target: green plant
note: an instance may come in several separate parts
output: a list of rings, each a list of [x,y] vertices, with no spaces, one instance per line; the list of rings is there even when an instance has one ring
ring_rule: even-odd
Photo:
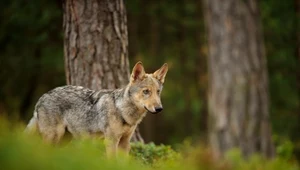
[[[106,159],[104,143],[97,139],[85,138],[87,139],[73,140],[66,144],[55,146],[44,144],[40,137],[23,133],[24,127],[19,128],[12,124],[10,124],[6,121],[0,121],[0,170],[36,170],[41,169],[46,170],[59,169],[68,170],[66,169],[79,170],[101,169],[126,170],[150,170],[154,169],[167,170],[255,170],[300,170],[297,163],[279,156],[273,160],[268,160],[257,154],[250,157],[246,160],[242,158],[240,150],[234,149],[228,152],[223,159],[219,160],[214,159],[212,152],[209,148],[204,145],[197,146],[192,146],[188,143],[181,147],[180,152],[174,151],[170,146],[162,145],[136,143],[132,144],[132,147],[129,158],[123,155],[118,155],[116,159]]]
[[[283,159],[289,160],[293,159],[294,155],[293,156],[294,148],[295,148],[293,142],[287,138],[282,136],[277,135],[273,135],[273,139],[275,143],[276,147],[276,152],[277,156]]]
[[[173,150],[170,146],[166,145],[156,145],[153,143],[146,144],[138,143],[134,143],[131,145],[131,149],[130,153],[133,157],[147,165],[152,165],[152,166],[161,164],[162,162],[166,162],[171,163],[180,159],[180,154]]]

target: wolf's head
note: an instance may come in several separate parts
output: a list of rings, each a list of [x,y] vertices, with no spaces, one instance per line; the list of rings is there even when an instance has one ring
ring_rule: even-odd
[[[130,78],[129,89],[129,93],[131,97],[131,99],[139,109],[143,109],[154,114],[158,113],[163,110],[163,108],[160,97],[161,92],[163,88],[163,84],[168,70],[168,66],[166,63],[159,69],[153,73],[149,74],[145,73],[144,68],[141,62],[138,62],[134,67]]]

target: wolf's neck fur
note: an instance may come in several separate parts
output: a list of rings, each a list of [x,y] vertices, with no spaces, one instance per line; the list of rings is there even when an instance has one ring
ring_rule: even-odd
[[[117,92],[113,94],[114,96],[114,97],[118,111],[121,115],[125,122],[131,126],[134,126],[140,123],[142,119],[146,114],[146,112],[144,109],[140,109],[135,105],[134,100],[133,102],[129,93],[129,85],[127,85],[127,86],[123,88],[116,91]]]

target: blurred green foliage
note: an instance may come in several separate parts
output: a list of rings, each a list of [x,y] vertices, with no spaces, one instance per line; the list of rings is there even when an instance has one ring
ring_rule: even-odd
[[[272,170],[298,170],[299,166],[292,159],[282,159],[282,157],[278,157],[272,160],[267,160],[258,155],[254,155],[247,160],[243,159],[239,150],[234,149],[227,153],[224,159],[216,160],[213,158],[210,150],[201,146],[195,147],[188,145],[182,146],[180,151],[173,151],[170,146],[150,144],[146,145],[138,143],[132,145],[132,149],[129,157],[120,154],[114,159],[107,159],[105,153],[105,147],[101,140],[87,138],[74,140],[64,144],[55,146],[44,144],[39,136],[25,134],[23,131],[23,126],[17,127],[16,124],[10,124],[6,121],[0,121],[0,161],[1,169],[8,170],[36,170],[68,169],[77,170],[89,169],[140,170],[149,170],[153,169],[170,170],[181,170],[185,169],[194,170],[249,170],[255,169]]]
[[[297,48],[297,22],[295,1],[288,0],[283,3],[279,0],[266,0],[261,2],[262,21],[264,30],[266,51],[268,59],[269,79],[270,85],[271,113],[273,128],[276,132],[282,135],[290,136],[294,134],[295,130],[299,128],[300,119],[299,114],[299,99],[300,91],[297,80],[297,76],[299,73],[300,60],[297,56],[296,52]],[[299,138],[298,133],[295,137]]]
[[[253,155],[248,158],[248,160],[243,160],[241,152],[237,149],[233,149],[227,153],[225,157],[225,159],[232,169],[241,169],[245,170],[262,169],[266,170],[268,169],[277,170],[281,170],[285,169],[286,170],[295,170],[299,169],[299,168],[298,164],[294,161],[288,161],[279,157],[276,158],[271,160],[267,160],[261,156],[257,154],[258,155]]]
[[[151,128],[146,131],[143,125],[141,127],[147,141],[172,144],[180,142],[187,137],[191,137],[192,141],[206,140],[207,104],[207,83],[208,79],[206,62],[207,52],[206,33],[204,25],[203,8],[201,1],[193,0],[187,0],[173,1],[169,0],[157,1],[126,0],[126,4],[128,17],[129,47],[130,60],[131,66],[138,60],[143,61],[147,72],[155,71],[166,61],[170,67],[162,96],[162,100],[165,109],[161,115],[153,116],[150,124]],[[0,93],[0,113],[6,116],[12,121],[20,120],[27,122],[31,116],[35,103],[42,94],[55,87],[65,84],[63,52],[62,9],[61,1],[51,1],[43,0],[29,2],[25,0],[0,1],[0,80],[1,84]],[[300,73],[299,60],[296,53],[297,45],[297,23],[295,1],[265,0],[260,2],[260,6],[268,66],[271,103],[270,107],[273,132],[279,138],[292,142],[290,143],[279,142],[277,146],[282,146],[278,154],[290,155],[290,149],[299,151],[300,136],[298,132],[300,127],[300,108],[299,99],[300,93],[298,77]],[[152,161],[147,155],[147,160]],[[152,134],[147,137],[146,133]]]
[[[0,54],[1,58],[0,66],[1,70],[0,75],[0,80],[2,83],[0,90],[0,113],[5,113],[12,119],[28,119],[30,115],[28,113],[32,112],[33,108],[33,101],[36,101],[40,94],[47,90],[52,86],[64,84],[63,52],[62,31],[62,13],[61,4],[57,4],[53,1],[42,0],[34,2],[30,2],[23,0],[17,0],[13,1],[0,1]]]
[[[296,1],[289,0],[284,3],[279,0],[266,0],[260,2],[261,13],[262,17],[263,31],[265,39],[266,52],[268,61],[269,80],[271,107],[270,105],[271,116],[271,120],[275,134],[275,142],[280,144],[280,154],[291,154],[285,152],[290,149],[296,152],[297,156],[300,157],[300,148],[298,144],[300,141],[300,137],[298,132],[300,127],[300,69],[300,54],[297,54],[297,48],[299,48],[299,43],[297,39],[298,30],[300,21],[296,13],[297,12]]]
[[[151,123],[153,132],[161,132],[161,134],[154,133],[150,139],[158,143],[163,142],[174,143],[182,141],[185,137],[190,136],[196,139],[205,138],[206,130],[206,117],[207,113],[206,108],[207,73],[206,66],[206,35],[204,29],[202,3],[197,1],[172,1],[168,0],[160,1],[136,1],[127,1],[127,5],[129,36],[129,47],[130,59],[132,64],[138,60],[143,61],[147,71],[150,72],[159,68],[162,63],[167,62],[170,66],[166,79],[162,96],[162,101],[165,109],[160,117],[158,114]],[[149,141],[146,135],[146,141]]]
[[[131,145],[131,149],[130,154],[134,157],[141,161],[143,163],[147,165],[158,166],[167,162],[170,163],[178,161],[180,157],[180,154],[179,154],[173,150],[170,146],[166,145],[156,145],[153,143],[146,144],[140,143],[134,143]]]
[[[120,155],[120,157],[124,157],[124,159],[116,160],[110,160],[106,159],[104,146],[102,142],[98,140],[86,139],[70,141],[70,143],[60,146],[52,146],[44,144],[38,136],[29,136],[28,134],[24,134],[21,129],[8,130],[3,124],[0,131],[0,159],[1,169],[13,170],[22,169],[26,170],[43,169],[72,169],[76,170],[83,169],[124,169],[125,166],[129,169],[147,169],[135,162],[129,160],[125,160],[124,156]]]

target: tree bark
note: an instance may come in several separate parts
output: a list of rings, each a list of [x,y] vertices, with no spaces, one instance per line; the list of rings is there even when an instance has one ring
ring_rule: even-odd
[[[209,133],[210,143],[216,157],[219,158],[228,150],[236,147],[240,149],[245,157],[257,152],[259,152],[266,157],[270,157],[274,156],[274,146],[271,137],[271,128],[269,120],[269,98],[267,65],[261,28],[258,6],[256,0],[226,0],[222,1],[216,0],[205,0],[205,6],[208,35],[209,51],[208,66],[210,79],[209,84],[208,100],[209,104]]]
[[[127,84],[129,79],[129,68],[128,53],[127,49],[128,45],[126,19],[126,13],[124,4],[122,0],[117,0],[113,1],[107,0],[102,0],[98,1],[94,0],[87,1],[81,0],[64,0],[64,43],[65,67],[67,84],[79,85],[91,88],[97,90],[105,88],[106,89],[112,89],[121,87]]]
[[[94,90],[119,88],[125,86],[129,81],[128,43],[126,11],[123,0],[65,0],[63,3],[63,9],[64,19],[63,23],[64,33],[64,46],[65,68],[67,84],[83,86]]]

